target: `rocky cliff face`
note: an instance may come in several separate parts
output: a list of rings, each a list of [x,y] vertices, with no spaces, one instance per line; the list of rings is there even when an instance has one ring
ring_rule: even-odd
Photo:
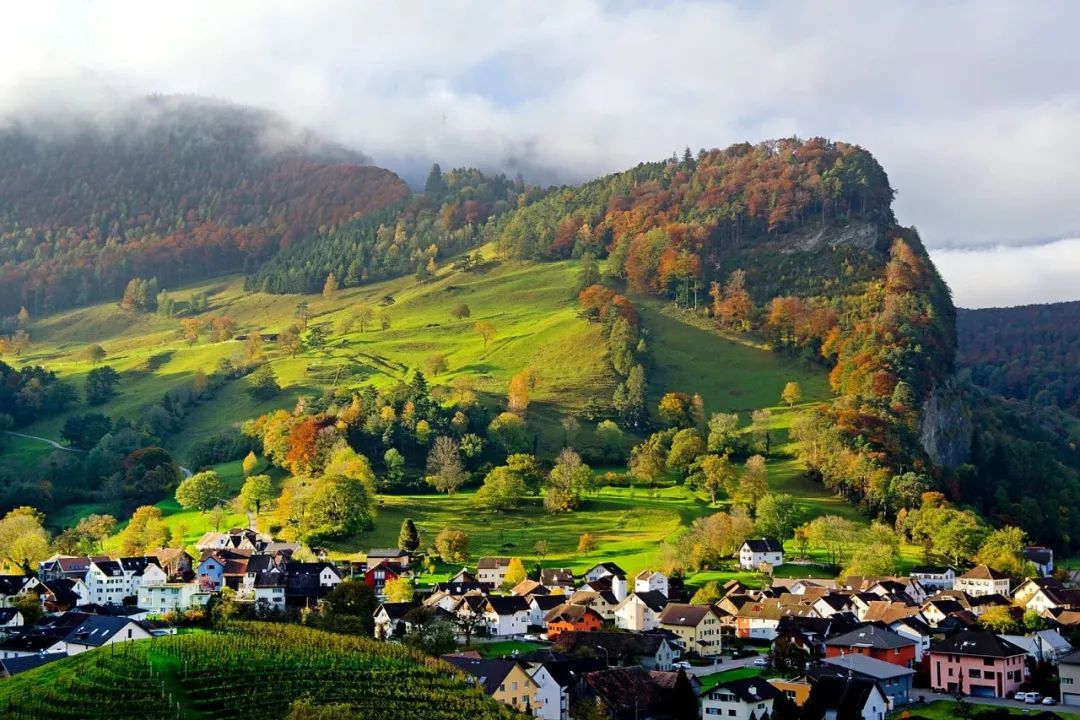
[[[936,464],[952,468],[970,461],[973,428],[970,413],[963,403],[961,393],[952,380],[935,389],[924,404],[920,427],[920,439],[925,450]]]

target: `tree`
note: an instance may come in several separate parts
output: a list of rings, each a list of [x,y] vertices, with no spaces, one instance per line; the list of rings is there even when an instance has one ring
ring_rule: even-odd
[[[276,376],[271,366],[267,363],[259,367],[250,377],[248,383],[247,391],[250,396],[255,399],[261,401],[272,399],[280,393],[281,389]]]
[[[529,446],[529,440],[526,431],[525,421],[518,415],[511,412],[502,412],[489,424],[487,433],[489,438],[498,449],[507,455],[526,451]]]
[[[474,331],[481,336],[485,351],[488,344],[496,335],[496,329],[494,325],[487,321],[481,321],[474,324]]]
[[[593,479],[591,470],[572,449],[564,448],[557,457],[556,462],[548,476],[544,501],[545,508],[551,513],[571,511],[579,507],[586,493],[591,489]]]
[[[294,318],[298,321],[300,329],[303,330],[307,328],[308,323],[312,316],[308,300],[302,299],[296,303],[294,311]]]
[[[770,457],[771,447],[771,429],[770,429],[772,414],[768,409],[754,410],[751,415],[752,420],[751,431],[754,441],[755,449],[766,458]]]
[[[115,386],[119,383],[120,376],[112,367],[104,366],[97,368],[92,368],[86,377],[85,388],[86,401],[90,405],[99,405],[105,403],[116,394]]]
[[[0,559],[8,569],[17,569],[28,575],[37,562],[48,557],[50,553],[48,538],[42,524],[45,517],[33,507],[23,506],[9,511],[0,522]]]
[[[99,413],[88,413],[83,415],[73,415],[68,417],[60,432],[60,437],[73,447],[88,451],[95,447],[105,435],[112,431],[112,421],[106,415]]]
[[[461,460],[458,442],[447,436],[438,436],[428,453],[426,482],[440,492],[452,494],[468,479]]]
[[[470,317],[471,311],[468,305],[464,301],[456,304],[451,308],[450,315],[455,319],[461,320]]]
[[[561,418],[560,423],[564,432],[564,447],[568,447],[572,445],[575,438],[580,430],[581,424],[579,420],[574,415],[565,415]]]
[[[125,529],[120,533],[120,553],[125,556],[142,555],[149,551],[166,545],[170,536],[168,529],[163,523],[161,510],[153,506],[141,506],[135,510]]]
[[[527,489],[534,495],[538,495],[543,485],[546,475],[534,455],[522,453],[518,453],[507,456],[506,468],[519,476]]]
[[[734,486],[737,475],[727,455],[708,454],[702,457],[699,462],[701,480],[700,485],[703,490],[709,494],[711,503],[715,504],[718,492],[722,490],[727,491]]]
[[[532,380],[536,373],[530,368],[514,375],[511,379],[508,390],[508,411],[516,414],[523,417],[529,404],[529,393]]]
[[[29,312],[25,306],[21,306],[16,318],[18,327],[24,329],[28,327],[31,320]]]
[[[431,354],[425,361],[425,367],[431,376],[435,377],[447,371],[449,366],[448,360],[444,354]]]
[[[106,514],[92,514],[80,519],[74,530],[80,539],[80,545],[84,546],[88,554],[100,551],[105,539],[114,532],[118,522],[114,516]]]
[[[594,537],[591,533],[586,532],[580,535],[577,548],[577,552],[587,557],[597,548],[597,543]]]
[[[711,453],[726,454],[739,451],[741,447],[739,428],[739,418],[737,413],[714,413],[708,421],[707,450]]]
[[[651,436],[632,449],[628,467],[631,475],[640,482],[651,483],[657,482],[663,478],[665,473],[667,452],[664,446],[665,438],[658,433]]]
[[[437,619],[433,610],[427,607],[421,606],[408,610],[403,618],[408,630],[403,641],[405,645],[412,647],[434,657],[438,657],[452,651],[456,648],[455,628],[453,623],[444,619]]]
[[[303,348],[303,343],[300,336],[300,329],[295,325],[290,325],[278,335],[278,346],[291,357],[295,357]]]
[[[981,628],[988,630],[997,634],[1008,634],[1017,631],[1019,627],[1011,611],[1011,608],[1007,606],[995,606],[985,609],[978,619],[978,623]]]
[[[211,470],[195,474],[181,482],[175,493],[176,501],[185,509],[195,509],[204,512],[221,503],[226,490],[225,486],[218,474]]]
[[[700,456],[704,454],[706,447],[705,442],[695,428],[685,428],[675,433],[672,439],[666,462],[668,469],[685,474]]]
[[[258,461],[257,457],[253,451],[249,451],[249,452],[242,461],[242,470],[245,477],[250,476],[257,467]]]
[[[204,325],[203,318],[182,318],[179,322],[179,334],[190,347],[197,342]]]
[[[447,563],[463,563],[469,558],[469,538],[463,531],[444,527],[435,538],[435,547],[443,561]]]
[[[981,544],[974,558],[976,562],[985,564],[995,570],[1017,577],[1021,577],[1025,574],[1026,564],[1024,556],[1024,551],[1027,545],[1027,535],[1021,528],[1009,526],[992,531]]]
[[[107,354],[104,348],[98,344],[93,344],[86,347],[79,356],[83,361],[92,363],[95,366],[101,362],[106,358]]]
[[[246,510],[260,514],[263,506],[273,500],[275,496],[272,481],[268,475],[261,474],[247,477],[241,489],[239,496],[241,506]]]
[[[549,541],[545,539],[539,539],[534,545],[534,551],[537,557],[538,561],[542,561],[544,557],[548,554],[550,547]]]
[[[744,504],[751,508],[756,507],[758,500],[768,493],[767,468],[764,458],[758,454],[747,459],[745,467],[732,500],[739,504]]]
[[[384,454],[384,464],[386,468],[387,476],[388,481],[392,483],[400,483],[404,478],[405,457],[395,448],[389,448]]]
[[[356,534],[372,526],[375,513],[375,494],[374,475],[365,456],[358,454],[348,446],[342,446],[335,450],[326,464],[323,475],[316,484],[307,504],[308,519],[310,526],[308,533],[310,539],[318,541],[329,538],[337,538]]]
[[[692,424],[690,408],[690,398],[687,394],[678,392],[667,392],[661,399],[658,405],[658,411],[661,419],[668,427],[687,427]]]
[[[375,315],[374,311],[370,306],[362,305],[355,310],[355,319],[360,328],[361,333],[365,332],[365,328],[373,321]],[[386,330],[389,324],[387,318],[387,322],[383,325],[383,329]],[[386,317],[384,313],[383,317]]]
[[[808,544],[820,549],[824,554],[828,564],[838,568],[845,565],[859,541],[860,529],[858,525],[851,521],[835,515],[824,515],[816,518],[802,527],[804,531]]]
[[[625,458],[625,435],[615,422],[609,420],[603,420],[596,426],[596,434],[606,461],[616,461]]]
[[[407,518],[402,521],[399,533],[398,542],[398,548],[413,554],[420,548],[420,537],[419,532],[414,522],[411,518]]]
[[[383,331],[390,329],[391,325],[391,320],[390,315],[384,312],[379,314],[379,320],[380,326]]]
[[[373,618],[378,602],[373,589],[368,586],[363,580],[348,579],[338,584],[327,594],[322,603],[324,612],[334,616],[342,616],[358,618],[361,623],[362,630],[369,636],[373,634],[374,626]]]
[[[323,298],[329,300],[333,298],[337,291],[339,286],[338,280],[333,272],[332,272],[327,275],[322,292]]]
[[[756,506],[756,514],[755,525],[758,532],[762,536],[775,538],[782,542],[792,536],[798,511],[797,505],[793,496],[785,493],[779,494],[767,494],[760,498]]]
[[[798,382],[792,381],[788,381],[784,387],[781,394],[781,400],[791,407],[795,404],[801,401],[802,397],[801,387]]]
[[[723,599],[724,595],[723,589],[717,581],[709,581],[695,592],[695,594],[691,597],[690,604],[695,605],[700,605],[713,604]]]
[[[737,511],[731,514],[720,512],[694,521],[689,531],[679,539],[678,552],[681,561],[696,569],[715,568],[728,559],[735,553],[752,531],[752,524],[745,512]]]
[[[526,570],[520,558],[516,557],[512,557],[508,564],[503,584],[503,588],[508,590],[514,587],[526,579]]]
[[[483,484],[479,489],[474,497],[475,504],[496,512],[512,510],[519,507],[523,501],[527,492],[527,488],[520,475],[506,466],[501,466],[493,469],[485,476]]]
[[[394,578],[386,582],[384,588],[384,595],[387,602],[412,602],[415,594],[415,590],[412,580],[405,578]]]

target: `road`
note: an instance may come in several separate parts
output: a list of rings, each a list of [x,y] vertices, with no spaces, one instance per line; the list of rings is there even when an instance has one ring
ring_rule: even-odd
[[[704,666],[694,666],[684,671],[690,675],[694,675],[699,677],[716,673],[748,667],[753,665],[753,662],[760,656],[757,655]]]
[[[966,696],[965,701],[977,705],[984,705],[1031,711],[1035,710],[1040,711],[1046,709],[1056,712],[1058,705],[1053,706],[1031,705],[1011,700],[1000,698],[990,698]],[[927,703],[937,701],[954,701],[955,699],[952,695],[932,692],[927,690],[914,689],[911,694],[912,699],[923,698]]]
[[[42,442],[47,444],[56,449],[67,452],[73,452],[80,453],[84,452],[83,450],[63,445],[56,441],[47,438],[20,433],[12,431],[4,431],[10,435]],[[190,478],[193,474],[191,470],[182,466],[178,466],[185,479]]]

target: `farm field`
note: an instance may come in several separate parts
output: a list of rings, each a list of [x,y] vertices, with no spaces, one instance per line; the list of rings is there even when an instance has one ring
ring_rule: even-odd
[[[457,720],[464,717],[486,720],[517,717],[511,710],[486,696],[480,688],[467,685],[460,674],[448,672],[449,666],[402,647],[353,636],[337,635],[295,626],[242,622],[226,633],[185,634],[112,645],[66,658],[0,683],[0,716],[12,720],[123,718],[131,720],[167,717],[195,720],[285,718],[293,701],[310,696],[320,704],[347,704],[349,717],[374,720],[387,717]]]

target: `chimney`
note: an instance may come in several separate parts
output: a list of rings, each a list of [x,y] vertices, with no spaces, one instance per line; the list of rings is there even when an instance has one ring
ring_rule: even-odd
[[[617,601],[621,602],[626,598],[627,592],[627,582],[625,578],[617,575],[612,575],[612,591]]]

